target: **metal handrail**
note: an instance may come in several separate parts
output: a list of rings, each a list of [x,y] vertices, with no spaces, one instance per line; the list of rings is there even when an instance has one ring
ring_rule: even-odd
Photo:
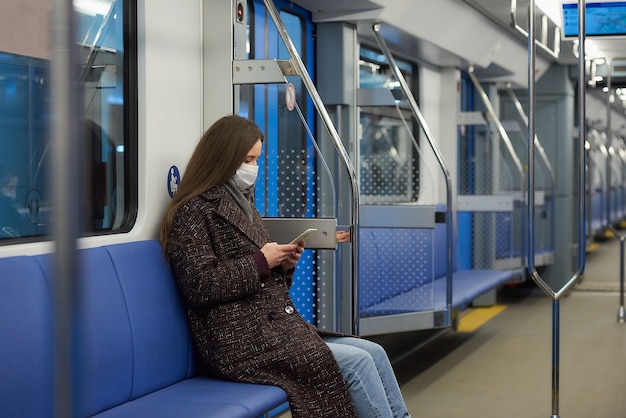
[[[619,284],[620,288],[619,293],[619,305],[617,315],[617,322],[621,324],[626,323],[626,312],[624,300],[624,292],[625,284],[624,280],[625,260],[625,248],[626,234],[621,233],[612,225],[611,220],[612,201],[611,196],[612,173],[613,169],[611,165],[612,159],[611,152],[607,153],[607,176],[606,181],[608,186],[607,207],[607,211],[608,227],[615,237],[617,237],[620,243],[620,253]],[[607,79],[607,86],[608,90],[607,95],[607,135],[606,146],[608,150],[612,145],[612,112],[611,105],[612,83],[612,60],[607,59],[608,74]]]
[[[97,44],[102,36],[106,27],[109,25],[114,14],[114,10],[116,6],[116,0],[112,0],[110,7],[106,15],[100,25],[96,34],[93,42],[90,47],[88,55],[82,67],[81,72],[78,79],[80,82],[84,82],[90,70],[92,65],[95,60]],[[81,45],[86,46],[86,38]]]
[[[585,55],[584,51],[585,27],[585,0],[578,0],[578,23],[580,52],[578,65],[579,107],[579,160],[578,195],[578,269],[570,280],[558,291],[551,289],[540,276],[536,269],[534,261],[534,230],[535,226],[534,211],[534,147],[532,142],[528,140],[528,195],[527,218],[528,271],[532,279],[546,295],[552,298],[552,413],[551,418],[559,418],[560,324],[560,300],[568,290],[572,288],[584,271],[585,261],[585,201],[584,197],[585,189],[585,171],[586,155],[584,147],[585,139],[586,104],[585,95]],[[534,41],[535,35],[535,27],[534,16],[535,4],[534,0],[529,0],[528,72],[529,104],[529,110],[528,138],[535,138],[535,104],[536,94],[535,89],[536,45]]]
[[[521,193],[523,197],[525,189],[524,180],[525,174],[523,165],[514,148],[511,140],[503,125],[499,119],[486,93],[482,87],[474,72],[474,67],[470,66],[468,69],[468,73],[472,82],[480,97],[491,119],[495,124],[502,140],[508,152],[511,157],[520,177]]]
[[[550,49],[545,43],[547,40],[546,36],[548,24],[548,18],[546,15],[542,15],[543,40],[535,39],[535,44],[553,57],[558,59],[560,54],[560,29],[555,23],[553,36],[554,49]],[[511,26],[519,32],[525,37],[529,38],[529,31],[527,31],[517,23],[517,0],[511,0],[510,5]],[[528,16],[530,21],[530,16],[534,16],[534,9],[533,14]],[[534,19],[532,19],[533,23],[534,28]]]
[[[496,125],[499,134],[502,141],[505,145],[506,149],[511,157],[519,176],[520,186],[520,194],[523,200],[525,195],[525,173],[523,165],[515,150],[511,140],[502,123],[498,117],[488,96],[482,87],[474,72],[474,67],[470,66],[468,69],[468,74],[485,107],[490,118]]]
[[[606,212],[607,218],[607,223],[610,228],[611,224],[612,198],[611,194],[612,184],[612,173],[613,171],[611,147],[612,149],[612,120],[611,101],[612,79],[613,68],[612,61],[609,57],[606,64],[607,66],[607,93],[606,97],[607,113],[606,117],[607,119],[605,147],[607,151],[606,162],[606,178],[607,200]]]
[[[542,145],[537,135],[535,133],[534,141],[534,145],[540,156],[542,161],[549,173],[550,177],[551,190],[554,191],[556,183],[556,178],[554,170],[545,150]],[[513,90],[511,83],[507,83],[507,91],[508,91],[515,108],[522,119],[524,123],[526,128],[528,129],[528,117],[526,114],[520,101]]]
[[[609,228],[618,239],[620,243],[620,251],[619,286],[619,305],[617,315],[617,322],[621,324],[626,323],[626,311],[624,299],[625,283],[625,265],[625,248],[626,234],[619,233],[613,225],[609,225]]]
[[[265,5],[290,56],[290,61],[296,72],[301,78],[317,110],[335,148],[341,160],[347,171],[351,185],[352,199],[351,211],[352,273],[352,333],[358,336],[359,330],[358,299],[358,275],[359,217],[359,188],[357,175],[354,167],[329,114],[296,49],[288,33],[272,0],[264,0]]]
[[[606,204],[603,211],[599,215],[601,222],[601,229],[607,228],[610,224],[611,218],[611,199],[611,184],[610,179],[611,169],[610,165],[611,157],[609,149],[610,147],[610,136],[605,132],[599,131],[603,128],[593,128],[589,133],[588,150],[591,156],[588,160],[587,172],[592,174],[587,179],[587,189],[589,193],[588,202],[593,202],[593,194],[596,190],[600,190],[601,196],[606,196]],[[591,209],[587,211],[587,219],[588,223],[587,228],[587,232],[594,232],[591,224],[595,214],[592,204]],[[599,180],[599,184],[596,189],[592,182],[596,177],[596,172]],[[604,130],[610,131],[610,127],[604,127]],[[603,170],[606,171],[603,176]]]
[[[452,186],[451,177],[443,158],[442,154],[434,140],[430,129],[423,116],[411,91],[392,54],[380,32],[381,27],[377,22],[372,28],[379,46],[389,62],[390,67],[399,83],[404,94],[408,101],[410,109],[418,122],[436,158],[445,178],[446,192],[446,215],[447,237],[447,309],[446,314],[448,318],[447,324],[451,322],[450,318],[452,302],[452,283],[453,249],[453,228],[452,205]]]
[[[611,190],[612,184],[611,179],[611,175],[613,167],[611,166],[612,156],[610,150],[612,143],[612,132],[611,103],[610,99],[612,87],[612,74],[613,70],[612,65],[612,61],[609,57],[606,61],[607,69],[607,94],[606,98],[607,110],[606,142],[605,143],[607,151],[606,166],[606,181],[608,194],[607,195],[607,217],[608,225],[611,226],[611,217],[612,203]]]
[[[536,150],[539,154],[544,165],[549,173],[550,179],[550,188],[551,194],[553,197],[556,190],[556,176],[548,157],[536,133],[535,134],[533,143]],[[519,115],[523,121],[527,130],[529,126],[529,121],[521,103],[514,92],[510,83],[507,83],[507,88],[510,97]],[[554,219],[551,224],[552,228],[552,234],[549,245],[554,246]],[[555,205],[551,204],[551,216],[554,216]],[[529,205],[529,210],[533,207]],[[530,235],[527,239],[531,239]],[[533,194],[534,196],[534,189]]]

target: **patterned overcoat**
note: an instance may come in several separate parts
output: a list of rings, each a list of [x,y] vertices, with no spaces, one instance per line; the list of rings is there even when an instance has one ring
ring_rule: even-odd
[[[287,392],[293,418],[336,418],[356,416],[348,390],[334,357],[320,336],[323,332],[307,324],[295,310],[289,294],[290,278],[286,278],[279,266],[264,278],[254,259],[260,255],[259,249],[269,241],[269,234],[256,210],[251,221],[225,186],[218,186],[182,206],[177,212],[171,234],[172,244],[168,249],[167,254],[185,304],[194,342],[201,358],[203,367],[208,374],[231,380],[280,386]],[[261,261],[269,272],[264,257]]]

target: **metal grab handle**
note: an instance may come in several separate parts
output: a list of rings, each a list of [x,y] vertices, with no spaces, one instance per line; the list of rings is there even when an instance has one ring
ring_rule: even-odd
[[[528,271],[532,279],[552,300],[553,307],[552,316],[552,413],[551,418],[559,418],[559,412],[560,310],[560,299],[577,281],[583,272],[585,264],[585,188],[586,164],[585,141],[585,123],[586,119],[585,80],[585,0],[578,0],[578,33],[580,50],[578,67],[579,107],[579,160],[578,195],[578,269],[570,280],[558,291],[552,290],[539,275],[534,264],[534,230],[535,226],[534,211],[534,147],[532,141],[528,141],[528,195],[527,218]],[[535,24],[534,20],[535,0],[529,0],[529,34],[528,38],[529,62],[528,70],[529,110],[528,138],[535,138],[535,104],[536,94],[535,89],[536,45],[534,41],[535,35]]]
[[[482,87],[474,72],[474,67],[470,66],[468,69],[468,73],[476,90],[477,90],[482,101],[491,119],[495,124],[508,152],[511,157],[520,177],[521,194],[524,195],[525,182],[524,181],[525,174],[523,165],[517,154],[507,133],[497,115],[486,93]]]
[[[80,75],[78,79],[82,84],[86,79],[96,58],[96,51],[97,45],[103,35],[105,30],[113,18],[117,0],[113,0],[111,3],[106,15],[102,21],[95,36],[93,43],[90,47],[88,55],[83,64]],[[81,46],[86,46],[88,34],[87,34]]]
[[[508,153],[512,159],[519,176],[521,199],[524,199],[526,186],[525,179],[526,174],[522,163],[514,148],[511,140],[502,123],[498,117],[488,96],[482,87],[474,72],[474,67],[470,66],[468,69],[468,74],[486,109],[490,119],[495,123],[501,139],[505,146]]]
[[[608,194],[607,199],[607,214],[608,226],[612,233],[620,240],[620,270],[619,281],[620,285],[619,298],[619,306],[617,316],[618,323],[622,324],[626,322],[626,313],[624,303],[624,257],[626,234],[621,234],[616,230],[611,223],[611,213],[612,201],[610,192],[612,167],[611,164],[612,159],[610,151],[608,152],[606,169],[607,171],[607,178],[606,178]],[[612,61],[609,59],[607,64],[609,68],[607,79],[607,85],[608,89],[607,96],[607,137],[606,146],[608,150],[611,147],[612,119],[611,100],[612,80]]]
[[[554,196],[556,189],[556,176],[548,157],[537,135],[535,134],[533,143],[536,151],[539,152],[540,157],[550,176],[550,191],[552,196]],[[510,83],[508,83],[507,88],[510,97],[513,102],[515,108],[522,119],[528,131],[529,126],[529,121],[521,103],[514,92]],[[554,201],[551,207],[551,216],[554,216],[555,206]],[[534,214],[534,201],[532,207],[529,202],[528,210],[533,210]],[[551,243],[552,247],[554,244],[554,232],[552,232]],[[534,176],[534,165],[533,167],[533,178]],[[554,224],[552,221],[552,228],[554,228]],[[534,261],[534,252],[533,254],[533,263]],[[533,186],[534,184],[534,177],[533,179]],[[527,239],[531,238],[529,235]],[[533,197],[534,195],[534,189],[533,191]]]
[[[340,158],[348,173],[351,185],[352,197],[351,218],[352,264],[352,333],[358,336],[359,330],[358,297],[358,252],[359,240],[358,233],[360,197],[358,181],[355,169],[334,125],[332,120],[293,43],[290,38],[288,33],[272,0],[264,0],[265,5],[290,56],[290,61],[296,72],[301,78],[318,112],[334,146]],[[336,308],[341,309],[341,305]]]
[[[626,310],[624,304],[624,273],[625,253],[624,255],[625,248],[626,234],[621,234],[611,225],[609,225],[609,228],[613,233],[620,241],[620,271],[619,282],[620,286],[619,297],[619,306],[617,316],[617,322],[621,324],[626,323]]]
[[[534,205],[534,147],[532,142],[528,141],[528,205],[527,209],[528,221],[528,269],[532,278],[549,297],[558,300],[573,286],[584,270],[585,256],[585,215],[586,211],[585,198],[585,177],[586,157],[584,139],[585,128],[584,124],[586,111],[585,104],[585,89],[584,40],[580,43],[581,49],[579,56],[579,79],[583,80],[579,84],[579,94],[581,98],[579,106],[579,143],[578,212],[579,216],[578,229],[578,270],[570,280],[558,291],[552,290],[541,278],[537,272],[534,262],[534,213],[531,209]],[[529,41],[529,81],[529,122],[528,126],[529,136],[535,138],[535,81],[534,76],[536,51],[534,47],[534,43]],[[579,25],[584,31],[584,12],[579,10]],[[529,28],[532,33],[534,29],[534,23],[531,18]],[[534,9],[534,0],[530,0],[529,7]],[[579,33],[579,37],[584,37],[584,33]],[[584,5],[584,0],[579,0],[580,3]]]
[[[380,24],[376,23],[372,28],[379,46],[387,59],[396,79],[400,84],[402,90],[409,103],[412,112],[419,124],[436,158],[445,178],[446,194],[446,208],[447,246],[447,306],[446,315],[450,320],[452,301],[452,287],[453,243],[452,191],[452,186],[451,177],[438,146],[434,141],[430,130],[404,77],[396,63],[392,54],[380,32]]]
[[[534,262],[534,211],[530,209],[534,207],[534,153],[535,149],[531,141],[528,142],[528,204],[527,209],[528,225],[528,270],[532,278],[549,297],[558,300],[573,286],[584,271],[585,259],[585,225],[586,203],[584,198],[585,194],[586,166],[585,137],[586,104],[585,95],[585,65],[584,54],[585,23],[584,6],[585,0],[579,0],[579,43],[581,50],[579,56],[579,86],[579,124],[578,128],[579,144],[578,207],[578,269],[570,280],[558,292],[551,289],[541,278],[537,272]],[[530,41],[531,37],[529,37],[529,118],[528,131],[529,138],[535,137],[535,68],[536,49],[534,43]],[[533,16],[534,8],[534,0],[529,1],[529,16]],[[534,31],[534,20],[530,18],[529,23],[530,32]]]
[[[541,158],[542,161],[549,173],[550,179],[551,189],[553,193],[556,187],[556,178],[554,170],[544,149],[537,135],[535,133],[534,141],[534,145]],[[511,83],[507,83],[507,90],[511,99],[513,102],[514,106],[524,123],[526,128],[528,129],[528,117],[524,111],[523,107],[521,103],[513,90]]]
[[[559,26],[555,24],[554,27],[553,39],[554,49],[550,49],[547,44],[548,18],[546,15],[542,15],[542,25],[543,33],[542,40],[536,39],[535,41],[536,45],[540,47],[556,59],[558,59],[560,54],[560,30]],[[517,22],[517,0],[511,0],[510,7],[511,26],[519,32],[525,37],[530,37],[529,33],[520,26]]]

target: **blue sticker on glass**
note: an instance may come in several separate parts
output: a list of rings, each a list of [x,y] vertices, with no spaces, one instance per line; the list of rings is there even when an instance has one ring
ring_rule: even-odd
[[[177,166],[171,166],[168,172],[167,184],[168,192],[171,199],[177,191],[178,186],[181,180],[179,171]]]

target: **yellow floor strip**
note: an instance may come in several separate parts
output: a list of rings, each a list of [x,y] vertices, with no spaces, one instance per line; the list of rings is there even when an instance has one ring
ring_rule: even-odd
[[[508,307],[505,305],[494,305],[490,307],[485,307],[475,308],[471,311],[461,316],[457,331],[460,332],[472,332],[496,316]]]
[[[593,243],[589,243],[586,248],[586,253],[590,253],[596,250],[599,246],[599,244],[595,242],[591,242]]]

